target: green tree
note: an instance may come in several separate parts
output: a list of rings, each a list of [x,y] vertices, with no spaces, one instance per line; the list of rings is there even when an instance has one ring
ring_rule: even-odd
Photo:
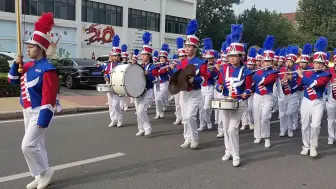
[[[298,23],[299,33],[305,41],[310,42],[314,42],[320,36],[324,36],[328,38],[329,42],[329,49],[336,47],[336,34],[335,36],[336,26],[335,24],[336,20],[336,0],[299,0],[298,4],[297,15],[297,19]]]
[[[266,36],[269,35],[273,35],[275,38],[275,47],[281,47],[286,46],[293,43],[297,44],[301,42],[296,39],[296,30],[293,24],[285,18],[280,14],[276,12],[271,12],[267,10],[262,11],[258,10],[254,7],[251,8],[244,11],[238,18],[238,22],[244,24],[243,41],[247,42],[249,47],[255,45],[262,46]]]
[[[199,28],[198,37],[201,39],[208,37],[212,38],[214,48],[219,50],[223,41],[225,41],[226,35],[231,32],[230,25],[235,22],[235,17],[234,12],[232,9],[232,4],[240,2],[239,0],[197,0],[197,7],[196,16],[199,24]]]

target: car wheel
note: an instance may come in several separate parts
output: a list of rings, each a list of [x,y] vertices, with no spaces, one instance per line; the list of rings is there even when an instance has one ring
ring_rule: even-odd
[[[66,78],[65,83],[67,88],[69,89],[73,89],[75,86],[74,85],[74,81],[71,75],[67,75]]]

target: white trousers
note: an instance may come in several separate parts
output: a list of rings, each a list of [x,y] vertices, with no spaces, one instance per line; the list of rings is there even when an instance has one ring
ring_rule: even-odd
[[[151,131],[152,129],[149,118],[148,117],[147,110],[153,98],[153,89],[149,89],[151,90],[148,90],[141,96],[135,99],[135,103],[137,107],[136,109],[137,115],[138,130],[141,131]]]
[[[166,83],[161,83],[160,82],[159,87],[155,87],[155,97],[156,111],[156,115],[158,116],[163,113],[163,107],[166,106],[166,105],[168,101],[168,82],[164,82]],[[159,85],[154,85],[157,86]]]
[[[225,152],[226,154],[230,154],[234,157],[239,155],[239,126],[242,114],[247,107],[247,101],[244,101],[239,103],[239,109],[237,110],[219,110],[219,124],[223,125],[224,136]]]
[[[47,153],[45,145],[45,135],[48,128],[38,128],[37,123],[40,110],[38,109],[28,109],[23,109],[24,122],[25,128],[25,133],[23,138],[21,147],[29,169],[32,176],[35,177],[42,174],[44,172],[49,168]]]
[[[298,93],[294,93],[292,94],[286,95],[283,97],[278,99],[279,112],[280,124],[280,132],[283,133],[287,131],[288,130],[293,130],[294,126],[294,121],[293,123],[294,116],[294,112],[295,114],[298,110],[299,104],[299,98]]]
[[[194,90],[187,92],[183,92],[183,99],[184,101],[183,108],[185,112],[185,115],[181,115],[183,116],[184,132],[184,139],[187,141],[198,141],[199,137],[198,138],[198,133],[196,119],[199,106],[200,103],[202,98],[201,91],[201,90]]]
[[[182,124],[186,123],[185,122],[185,120],[183,119],[186,115],[186,110],[184,104],[185,104],[185,100],[184,99],[186,95],[185,93],[188,93],[185,91],[181,91],[179,92],[180,96],[179,103],[181,108]]]
[[[177,120],[181,120],[182,118],[182,114],[181,110],[180,99],[181,93],[179,93],[173,96],[174,97],[175,105],[175,115]]]
[[[269,138],[270,136],[270,121],[272,114],[273,113],[271,113],[274,101],[273,100],[274,98],[272,94],[267,94],[263,96],[260,95],[256,93],[255,92],[253,102],[254,106],[253,106],[254,128],[254,138],[258,139],[265,138]]]
[[[118,121],[120,120],[121,122],[123,118],[122,115],[120,104],[121,104],[120,102],[122,97],[120,97],[112,93],[113,92],[107,92],[108,96],[109,110],[110,118],[112,122]]]
[[[218,109],[214,109],[215,117],[214,115],[215,123],[218,123],[219,114],[219,110]],[[214,88],[214,98],[219,98],[221,94],[216,90]]]
[[[293,119],[293,128],[295,129],[299,128],[300,124],[299,123],[299,115],[302,102],[302,101],[304,97],[304,91],[299,91],[297,92],[298,96],[298,106],[297,110],[294,114]]]
[[[328,140],[332,140],[335,141],[336,139],[336,101],[329,100],[326,104],[327,113],[328,125]]]
[[[126,108],[124,107],[128,107],[128,106],[127,102],[126,104],[127,100],[128,97],[121,97],[120,100],[120,105],[121,109]]]
[[[246,108],[245,108],[243,113],[242,116],[242,126],[245,126],[253,123],[254,122],[253,119],[253,98],[254,94],[252,94],[248,99]]]
[[[202,86],[201,90],[202,96],[202,98],[200,102],[199,112],[200,118],[200,127],[204,127],[208,124],[211,124],[211,102],[214,97],[214,86],[212,85],[210,86]]]
[[[316,148],[318,147],[318,140],[320,132],[321,126],[321,121],[323,114],[325,104],[322,98],[321,99],[317,99],[312,101],[306,98],[305,97],[302,101],[301,112],[300,110],[301,115],[302,125],[301,131],[302,129],[302,134],[303,148],[304,148],[308,149],[313,147]]]

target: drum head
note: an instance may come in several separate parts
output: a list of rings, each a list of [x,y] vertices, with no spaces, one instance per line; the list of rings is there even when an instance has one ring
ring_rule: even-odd
[[[191,64],[190,64],[186,66],[182,71],[179,77],[178,82],[178,87],[180,91],[187,91],[188,87],[189,85],[190,87],[189,81],[188,83],[189,76],[195,77],[196,73],[196,69],[195,65]]]
[[[129,96],[134,97],[138,97],[143,94],[144,91],[146,86],[146,79],[144,70],[140,65],[134,64],[130,64],[128,68],[125,70],[124,81],[124,86],[126,91]]]
[[[182,70],[179,70],[175,72],[171,78],[169,82],[168,90],[171,95],[174,95],[180,92],[179,88],[178,87],[178,81],[180,74]]]

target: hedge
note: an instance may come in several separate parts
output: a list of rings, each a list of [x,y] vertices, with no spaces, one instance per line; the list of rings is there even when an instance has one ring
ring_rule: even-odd
[[[4,57],[0,56],[0,73],[8,73],[10,69],[9,65],[7,61]]]

